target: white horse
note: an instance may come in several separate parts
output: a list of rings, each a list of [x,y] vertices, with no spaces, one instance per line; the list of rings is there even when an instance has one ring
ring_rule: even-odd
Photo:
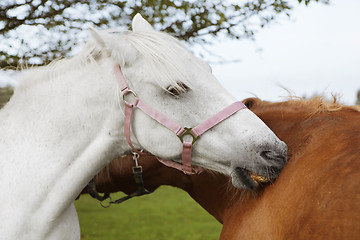
[[[163,114],[183,126],[195,126],[235,101],[234,97],[227,93],[211,73],[210,67],[201,60],[193,56],[176,40],[168,35],[156,31],[139,14],[133,19],[132,30],[121,33],[113,31],[91,31],[93,36],[89,41],[82,52],[72,58],[57,61],[45,67],[29,70],[11,100],[0,113],[0,188],[2,193],[0,197],[0,239],[37,239],[81,239],[77,215],[73,202],[80,192],[95,175],[114,158],[131,149],[126,141],[124,133],[124,105],[113,66],[118,63],[129,85],[139,97]],[[235,186],[243,187],[246,169],[267,175],[275,174],[270,171],[264,172],[265,167],[274,166],[281,169],[285,161],[286,147],[248,108],[237,112],[202,135],[195,145],[192,154],[192,164],[231,175]],[[134,110],[131,137],[136,148],[143,148],[161,158],[181,161],[182,146],[176,135],[140,110]]]

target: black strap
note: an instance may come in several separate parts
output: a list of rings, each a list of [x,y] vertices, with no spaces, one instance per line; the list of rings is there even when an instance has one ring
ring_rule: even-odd
[[[149,194],[151,193],[153,193],[145,188],[143,179],[142,174],[142,168],[140,165],[139,167],[136,160],[136,165],[137,166],[133,167],[133,174],[135,182],[137,186],[137,191],[136,191],[133,193],[121,198],[114,201],[111,200],[111,197],[109,197],[110,199],[110,203],[109,201],[108,205],[105,205],[101,202],[100,201],[101,206],[105,208],[110,207],[111,204],[118,204],[123,202],[134,197],[136,197]]]
[[[114,201],[110,201],[109,205],[110,204],[118,204],[123,202],[134,197],[136,197],[152,193],[152,192],[148,190],[145,188],[143,179],[142,174],[142,167],[140,166],[135,166],[137,167],[133,167],[133,174],[135,182],[137,185],[137,191],[131,194]]]
[[[110,196],[110,193],[106,193],[102,196],[97,192],[96,187],[95,181],[96,180],[92,179],[87,186],[87,190],[90,196],[100,201],[101,206],[105,208],[110,207],[111,204],[118,204],[123,202],[134,197],[136,197],[152,193],[152,192],[146,189],[144,183],[142,175],[142,166],[139,166],[138,163],[139,154],[135,152],[133,152],[133,159],[135,163],[135,165],[133,168],[133,175],[135,182],[137,186],[137,190],[133,193],[121,198],[114,201],[113,202]],[[109,198],[110,200],[111,201],[107,204],[109,205],[105,205],[101,202]]]
[[[100,201],[103,201],[111,196],[110,195],[109,193],[104,193],[104,195],[102,196],[97,192],[96,187],[95,181],[94,178],[88,183],[87,188],[87,192],[88,192],[90,196]]]

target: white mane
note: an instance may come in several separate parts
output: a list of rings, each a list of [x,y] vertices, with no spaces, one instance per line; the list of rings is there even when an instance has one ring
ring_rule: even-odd
[[[204,65],[200,66],[200,61],[192,56],[190,52],[181,45],[179,41],[166,34],[159,32],[135,32],[130,34],[125,34],[124,38],[129,41],[144,58],[148,65],[144,66],[148,72],[153,73],[150,75],[157,76],[156,80],[164,89],[170,85],[177,86],[177,82],[180,81],[190,86],[192,77],[189,69],[189,61],[198,66],[196,68],[204,68]]]
[[[98,32],[101,32],[104,38],[108,38],[112,42],[111,49],[104,49],[94,38],[90,38],[81,52],[73,57],[56,60],[44,67],[29,69],[30,71],[24,75],[23,79],[32,79],[31,83],[26,80],[27,84],[34,84],[34,82],[53,79],[66,72],[77,71],[82,68],[85,72],[87,68],[92,68],[94,63],[96,65],[98,60],[111,57],[113,62],[119,61],[118,63],[122,66],[129,64],[129,58],[125,59],[124,55],[130,54],[119,49],[119,44],[126,42],[130,43],[137,51],[132,60],[136,61],[138,54],[145,58],[146,65],[141,67],[147,72],[150,73],[149,76],[156,76],[154,80],[165,90],[169,86],[173,86],[179,89],[183,87],[178,85],[179,82],[184,83],[191,88],[192,73],[189,70],[189,64],[199,69],[211,70],[208,64],[192,55],[178,40],[164,33],[153,31],[147,31],[139,32],[125,31],[121,33],[113,30],[103,30]]]

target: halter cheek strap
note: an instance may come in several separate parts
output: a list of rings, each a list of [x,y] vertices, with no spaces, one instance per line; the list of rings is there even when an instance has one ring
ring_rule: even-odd
[[[199,167],[191,167],[191,154],[193,145],[203,133],[232,115],[238,111],[247,107],[241,102],[235,102],[213,116],[193,128],[182,127],[148,105],[136,96],[135,92],[130,89],[120,69],[119,65],[115,65],[114,68],[115,74],[118,80],[123,97],[125,108],[125,133],[126,139],[130,147],[137,153],[141,154],[131,143],[130,133],[132,114],[133,108],[136,107],[161,124],[176,134],[179,138],[183,145],[182,160],[182,165],[170,160],[165,160],[158,158],[159,161],[166,165],[183,171],[185,174],[200,173],[203,169]],[[133,103],[130,103],[125,100],[125,95],[132,94],[134,98]],[[192,137],[192,141],[188,141],[184,139],[184,135],[189,135]]]

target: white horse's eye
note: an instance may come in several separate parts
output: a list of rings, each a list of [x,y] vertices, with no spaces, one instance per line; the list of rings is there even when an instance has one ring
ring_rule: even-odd
[[[187,85],[181,82],[178,82],[176,85],[172,85],[166,88],[167,92],[170,94],[174,96],[178,96],[185,92],[189,91],[190,89]]]

